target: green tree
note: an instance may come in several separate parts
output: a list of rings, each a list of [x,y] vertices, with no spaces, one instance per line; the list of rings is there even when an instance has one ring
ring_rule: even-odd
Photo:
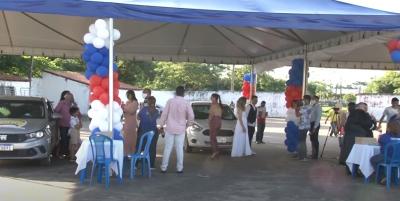
[[[134,85],[140,87],[145,87],[151,85],[154,80],[156,76],[155,67],[156,69],[156,63],[152,62],[142,61],[137,61],[119,60],[117,64],[119,67],[119,71],[120,75],[119,77],[120,81]]]
[[[221,74],[224,68],[223,66],[208,64],[182,63],[164,62],[157,62],[155,70],[156,76],[153,81],[149,86],[155,89],[160,89],[171,90],[176,88],[176,86],[183,85],[187,88],[193,90],[218,90],[218,86]]]
[[[332,86],[327,84],[323,82],[317,81],[312,81],[314,82],[309,82],[307,87],[308,93],[312,95],[316,95],[320,97],[322,99],[329,99],[333,97],[333,93],[331,89],[332,87]]]
[[[345,94],[343,97],[343,99],[347,102],[356,102],[356,96],[353,94]]]
[[[382,77],[374,79],[372,82],[367,85],[365,92],[370,93],[389,93],[391,94],[400,92],[400,73],[391,71],[390,72],[386,72]]]
[[[257,90],[259,91],[278,92],[284,92],[286,87],[286,83],[284,80],[280,79],[276,79],[274,78],[270,75],[266,73],[261,73],[263,74],[258,74],[257,81]]]

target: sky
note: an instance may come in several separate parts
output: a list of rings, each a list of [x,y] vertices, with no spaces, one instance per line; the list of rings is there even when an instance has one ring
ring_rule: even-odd
[[[372,79],[383,76],[386,71],[380,70],[364,70],[344,69],[324,68],[320,68],[310,67],[309,81],[320,81],[324,82],[328,84],[337,85],[335,84],[350,85],[358,81],[366,82],[370,82]],[[288,78],[288,71],[291,67],[282,67],[266,72],[275,78],[287,80]]]

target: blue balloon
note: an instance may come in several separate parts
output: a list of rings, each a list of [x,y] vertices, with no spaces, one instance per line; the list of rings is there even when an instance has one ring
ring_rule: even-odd
[[[103,57],[100,53],[96,52],[92,54],[90,58],[90,61],[96,64],[101,64],[103,61]]]
[[[84,52],[89,54],[90,55],[96,52],[97,52],[97,48],[96,48],[91,44],[85,44],[84,47],[85,51],[84,49]]]
[[[91,55],[85,52],[85,53],[82,54],[82,58],[86,63],[90,61]]]
[[[104,57],[103,56],[103,60],[101,64],[103,66],[107,66],[108,68],[109,64],[109,59],[108,55]]]
[[[99,48],[99,52],[104,56],[107,56],[108,58],[109,54],[109,49],[105,47],[104,47],[100,49]]]
[[[400,50],[395,50],[391,52],[391,58],[394,63],[400,63]]]
[[[107,68],[103,66],[99,66],[96,71],[96,74],[100,76],[100,77],[104,77],[108,76],[108,70]]]
[[[93,129],[93,131],[91,133],[91,135],[98,133],[96,132],[101,132],[99,128],[97,128]]]
[[[114,72],[118,71],[118,67],[116,63],[113,63],[113,70]]]
[[[89,81],[90,79],[93,74],[93,72],[89,69],[88,68],[85,72],[85,76]]]
[[[123,140],[123,138],[121,134],[121,132],[116,129],[113,129],[113,139],[116,140]]]
[[[99,65],[92,62],[90,62],[86,64],[86,67],[92,71],[95,72],[98,66]]]
[[[247,74],[244,74],[243,80],[246,81],[250,82],[251,81],[251,77],[250,73],[245,73]]]

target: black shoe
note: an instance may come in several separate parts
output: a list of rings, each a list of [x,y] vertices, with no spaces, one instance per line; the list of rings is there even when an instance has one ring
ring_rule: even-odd
[[[261,142],[257,141],[254,142],[257,144],[261,144]]]
[[[260,144],[267,144],[263,141],[261,141]]]
[[[164,170],[159,171],[163,174],[168,173],[166,172],[168,171]]]
[[[182,174],[183,174],[183,170],[179,171],[178,171],[175,173]]]

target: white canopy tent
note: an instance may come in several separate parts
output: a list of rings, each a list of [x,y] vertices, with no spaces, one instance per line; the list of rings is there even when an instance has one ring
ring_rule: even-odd
[[[353,32],[266,28],[249,26],[245,27],[216,25],[203,25],[118,19],[113,25],[121,31],[123,37],[116,43],[115,52],[117,57],[131,60],[153,60],[237,64],[255,64],[258,72],[288,65],[293,58],[302,57],[307,49],[310,66],[342,68],[393,69],[398,68],[391,63],[389,55],[384,44],[390,39],[400,35],[400,32],[390,31],[373,31]],[[85,17],[30,13],[9,11],[2,11],[0,18],[0,54],[6,54],[47,56],[56,57],[80,57],[82,52],[82,36],[88,32],[87,28],[96,18]]]

